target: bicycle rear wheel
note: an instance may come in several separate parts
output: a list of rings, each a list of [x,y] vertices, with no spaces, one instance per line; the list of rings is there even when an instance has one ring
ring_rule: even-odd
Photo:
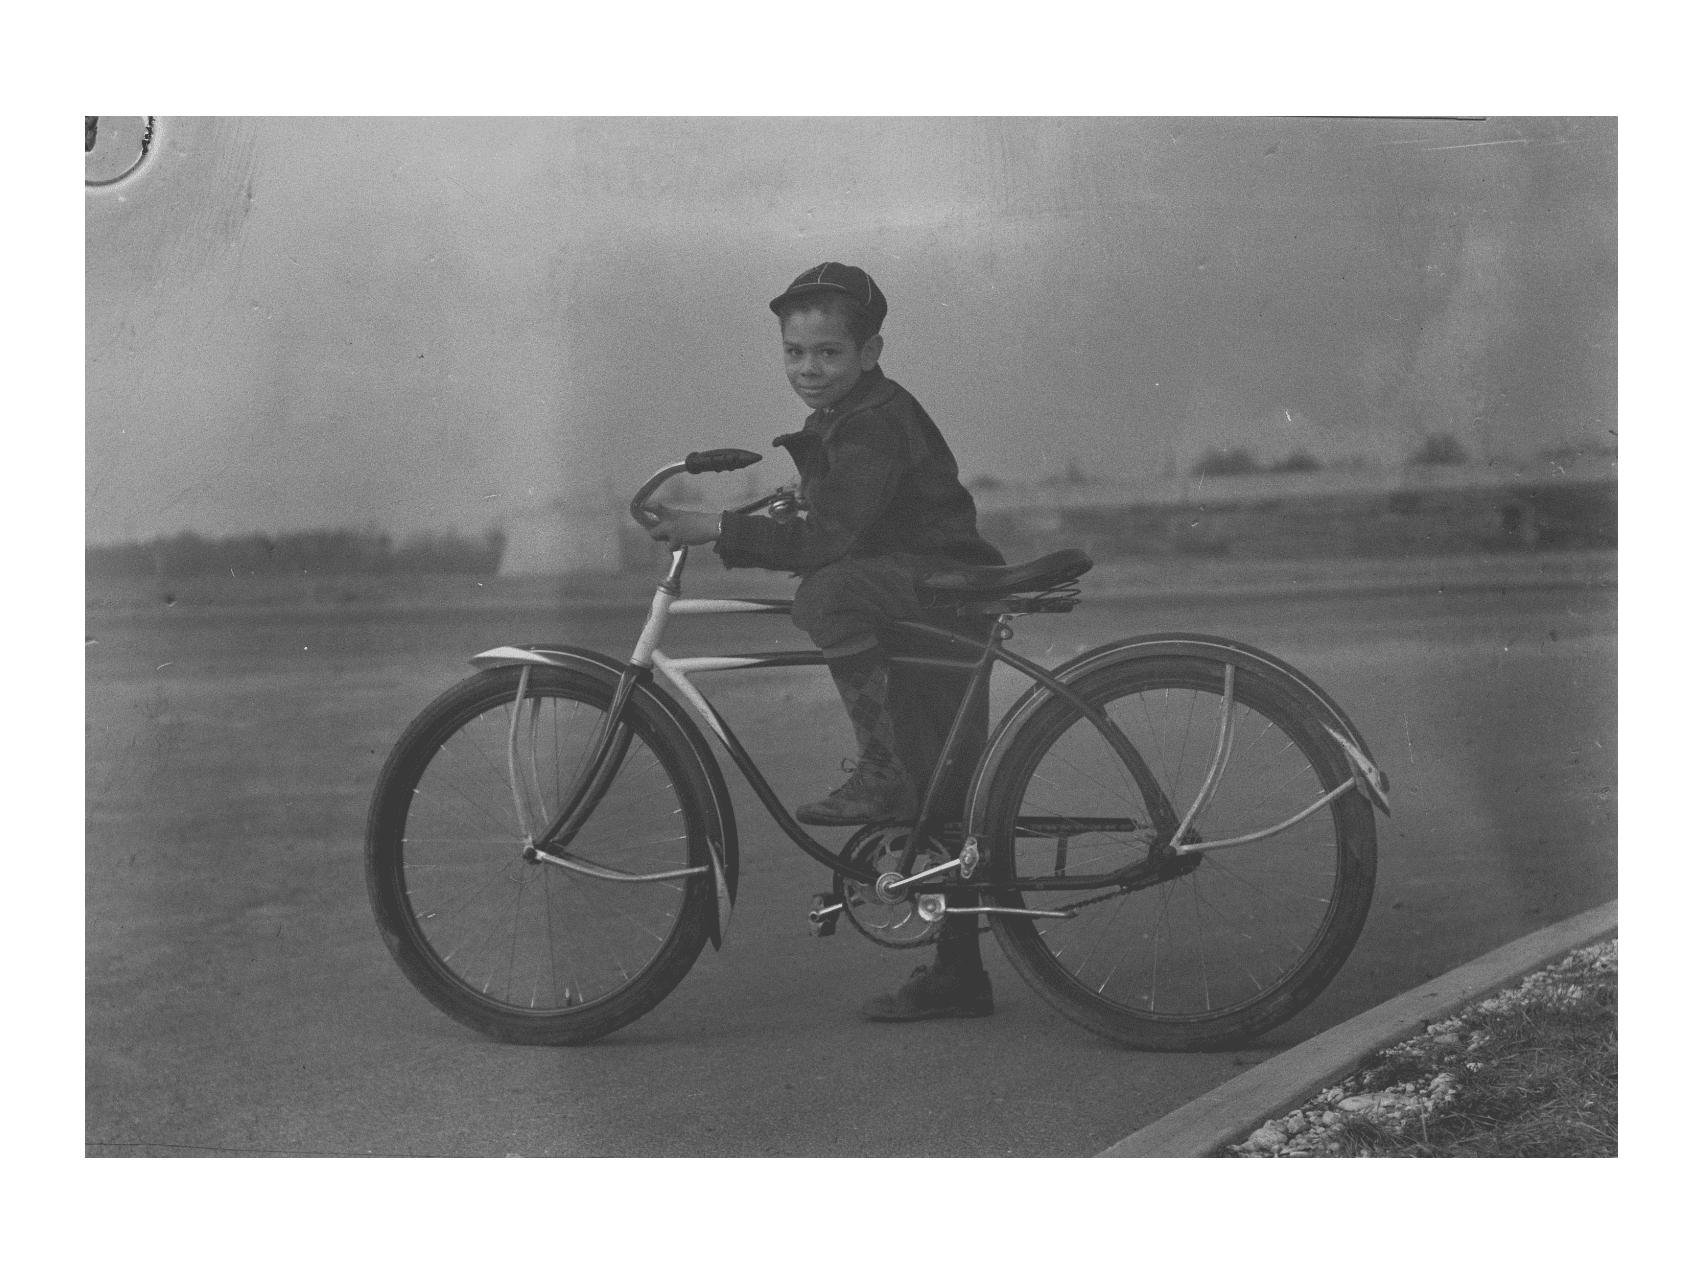
[[[667,995],[691,967],[708,935],[716,901],[709,873],[639,884],[598,879],[522,858],[525,839],[511,786],[510,743],[518,711],[514,758],[534,834],[556,813],[594,751],[612,702],[609,684],[589,674],[557,668],[531,667],[525,697],[517,703],[521,669],[511,666],[482,673],[445,692],[403,733],[382,774],[368,822],[367,879],[373,910],[392,954],[417,989],[449,1016],[494,1038],[516,1043],[567,1044],[593,1040],[636,1019]],[[679,728],[651,703],[635,697],[623,715],[634,734],[620,771],[567,852],[582,862],[635,875],[709,866],[707,831],[715,812],[710,788]]]
[[[1098,1034],[1150,1050],[1190,1050],[1235,1045],[1267,1031],[1308,1004],[1339,970],[1357,939],[1371,902],[1377,861],[1372,807],[1352,786],[1309,817],[1265,840],[1200,853],[1193,872],[1128,892],[1102,887],[998,892],[999,905],[1070,911],[1071,919],[992,916],[997,939],[1026,981],[1059,1012]],[[995,772],[987,818],[992,882],[1048,876],[1063,882],[1111,872],[1146,859],[1158,822],[1124,763],[1092,724],[1056,696],[1023,725]],[[1228,750],[1216,791],[1195,816],[1188,843],[1226,840],[1280,824],[1352,778],[1348,762],[1304,691],[1280,675],[1237,668],[1228,700]],[[1177,818],[1185,816],[1213,769],[1226,702],[1225,663],[1203,656],[1133,657],[1085,678],[1073,687],[1123,731],[1168,797]],[[1072,820],[1102,819],[1101,830]]]

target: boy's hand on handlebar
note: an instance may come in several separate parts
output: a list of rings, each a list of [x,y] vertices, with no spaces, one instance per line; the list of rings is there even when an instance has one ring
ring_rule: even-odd
[[[668,544],[671,549],[714,542],[720,535],[720,514],[680,510],[661,505],[653,504],[644,507],[658,519],[646,532],[651,539]]]

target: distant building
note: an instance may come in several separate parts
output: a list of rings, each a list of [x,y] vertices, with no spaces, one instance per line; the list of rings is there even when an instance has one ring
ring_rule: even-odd
[[[1050,486],[1008,484],[978,490],[979,529],[1009,557],[1028,557],[1073,546],[1105,559],[1183,555],[1250,557],[1398,557],[1411,555],[1613,548],[1617,541],[1617,459],[1613,454],[1557,453],[1528,460],[1237,473]]]

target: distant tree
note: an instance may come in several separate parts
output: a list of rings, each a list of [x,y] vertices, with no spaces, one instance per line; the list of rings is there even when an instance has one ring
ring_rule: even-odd
[[[283,574],[491,574],[497,569],[505,542],[503,531],[494,528],[476,539],[453,533],[412,537],[400,547],[374,525],[361,530],[333,529],[289,533],[279,536],[247,535],[208,540],[189,531],[141,544],[90,547],[86,552],[86,569],[91,576],[128,576],[147,575],[181,577],[212,574],[240,576]]]
[[[1409,458],[1409,465],[1458,465],[1467,463],[1469,457],[1465,448],[1454,435],[1447,433],[1434,433],[1427,436],[1422,444]]]
[[[1261,466],[1245,448],[1226,449],[1212,448],[1205,452],[1192,468],[1191,472],[1196,476],[1229,476],[1260,472]]]
[[[1296,450],[1284,459],[1273,464],[1268,471],[1275,473],[1300,473],[1321,471],[1325,465],[1306,451]]]

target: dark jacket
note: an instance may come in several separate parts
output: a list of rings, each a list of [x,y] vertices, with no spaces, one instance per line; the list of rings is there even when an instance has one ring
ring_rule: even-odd
[[[977,533],[975,501],[959,480],[956,461],[938,429],[916,399],[877,367],[863,374],[838,405],[813,411],[803,430],[773,440],[791,454],[801,476],[800,497],[808,517],[781,523],[759,515],[725,516],[716,550],[728,567],[755,567],[805,573],[844,557],[914,554],[983,565],[1003,564],[1002,555]]]

